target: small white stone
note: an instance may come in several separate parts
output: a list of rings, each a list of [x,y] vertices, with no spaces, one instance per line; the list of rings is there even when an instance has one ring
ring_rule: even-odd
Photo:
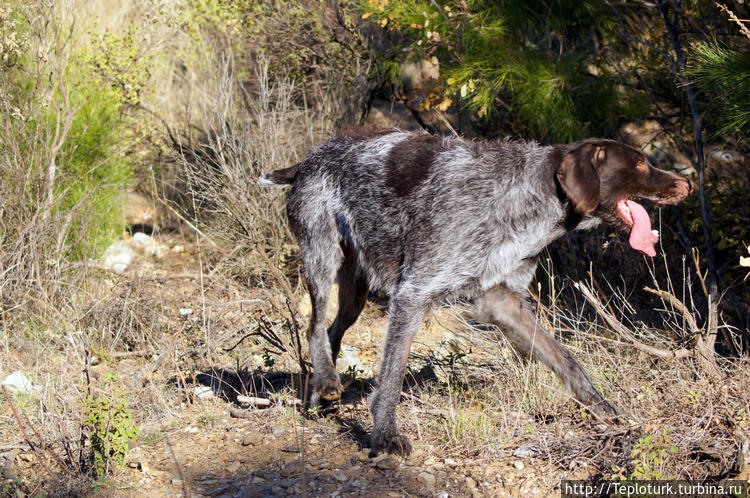
[[[123,273],[132,261],[134,253],[132,249],[127,241],[119,241],[110,245],[105,251],[102,257],[102,265],[107,269],[119,274]]]
[[[12,392],[27,394],[33,391],[37,391],[40,389],[33,385],[31,381],[20,371],[16,371],[6,377],[0,384],[7,387]]]
[[[197,397],[202,398],[208,398],[214,396],[214,393],[210,386],[195,386],[194,391],[194,393]]]

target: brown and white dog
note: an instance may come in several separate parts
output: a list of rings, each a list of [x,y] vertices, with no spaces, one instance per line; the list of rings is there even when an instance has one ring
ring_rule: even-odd
[[[291,185],[286,206],[291,227],[299,242],[312,304],[309,333],[310,355],[314,368],[311,405],[340,396],[340,381],[334,365],[345,331],[357,320],[370,290],[386,291],[390,297],[390,320],[377,387],[369,402],[374,424],[371,440],[372,454],[383,450],[408,456],[412,448],[407,438],[398,433],[395,416],[411,344],[426,311],[443,299],[460,296],[474,299],[476,319],[497,324],[519,351],[551,367],[574,396],[600,417],[613,418],[618,411],[599,394],[576,359],[536,320],[526,298],[541,250],[569,230],[590,228],[603,220],[629,233],[631,247],[653,257],[657,235],[651,229],[647,211],[633,199],[640,198],[662,203],[678,203],[691,192],[690,182],[682,176],[651,167],[642,152],[612,140],[590,139],[570,144],[543,146],[533,142],[477,141],[395,130],[382,130],[340,135],[317,147],[306,159],[289,168],[270,172],[259,181],[266,185]],[[339,311],[332,325],[326,330],[325,313],[328,297],[335,280],[339,285]]]

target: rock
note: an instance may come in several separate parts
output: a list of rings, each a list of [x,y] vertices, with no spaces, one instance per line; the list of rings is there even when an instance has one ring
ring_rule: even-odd
[[[24,394],[28,394],[34,391],[39,391],[39,388],[33,385],[31,381],[20,371],[15,371],[4,379],[0,384],[7,387],[8,390],[12,392]]]
[[[522,445],[513,452],[513,456],[521,458],[522,457],[532,457],[536,455],[542,451],[539,447],[530,445]]]
[[[242,440],[242,445],[245,446],[254,446],[260,443],[263,439],[262,435],[256,434],[252,434],[254,435],[249,435],[244,437]]]
[[[170,482],[174,485],[178,485],[180,486],[184,484],[184,480],[180,478],[172,478]]]
[[[422,484],[430,488],[434,487],[436,480],[433,474],[426,472],[420,472],[417,476],[417,480]]]
[[[457,465],[457,462],[454,460],[450,458],[445,458],[444,461],[445,464],[453,467]]]
[[[245,407],[249,406],[262,407],[267,407],[271,405],[271,400],[264,398],[254,397],[250,396],[238,395],[237,397],[237,401],[241,406]]]
[[[523,462],[521,462],[520,460],[518,461],[513,462],[514,467],[518,470],[523,470],[524,466]]]
[[[195,386],[194,391],[194,395],[202,399],[213,397],[214,393],[210,386]]]
[[[333,475],[334,479],[340,482],[344,482],[348,480],[348,479],[347,475],[341,472],[337,473],[336,473]]]
[[[340,357],[336,361],[336,368],[341,371],[346,371],[350,369],[353,369],[357,371],[363,371],[364,367],[358,356],[360,350],[357,347],[349,345],[343,345],[341,349]]]
[[[394,470],[399,468],[399,461],[394,458],[390,456],[386,456],[386,457],[379,460],[375,461],[375,468],[382,470]]]
[[[272,431],[273,435],[278,436],[282,434],[286,431],[286,428],[281,426],[276,428]]]
[[[232,473],[236,473],[241,467],[241,465],[239,462],[235,461],[228,464],[226,468],[228,472]]]
[[[281,476],[288,477],[296,474],[300,474],[304,469],[304,465],[300,461],[296,460],[291,462],[283,467],[281,471]]]
[[[139,250],[148,255],[150,255],[158,259],[162,259],[169,251],[168,247],[158,242],[151,236],[141,232],[136,232],[131,239],[131,246],[135,249]]]
[[[102,257],[102,266],[107,269],[119,274],[123,273],[127,268],[133,259],[134,253],[128,241],[117,241],[109,246],[105,251]]]

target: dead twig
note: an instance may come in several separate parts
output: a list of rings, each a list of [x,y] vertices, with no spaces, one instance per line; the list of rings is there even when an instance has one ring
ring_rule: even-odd
[[[250,411],[230,406],[228,409],[231,417],[244,419],[256,417],[254,411]]]
[[[120,358],[143,357],[147,357],[153,354],[151,351],[141,350],[136,351],[120,352],[112,352],[107,354],[113,358]]]
[[[39,453],[37,447],[33,444],[26,431],[10,395],[6,387],[3,384],[2,390],[9,405],[26,442],[34,453],[40,463],[47,473],[51,474],[50,470],[46,465],[45,461]],[[32,424],[28,424],[36,436],[38,438],[43,449],[51,455],[57,462],[62,470],[66,471],[68,474],[73,472],[66,466],[55,452],[45,444],[43,440]]]
[[[643,343],[636,339],[632,332],[613,315],[606,309],[604,305],[600,302],[589,288],[577,282],[573,286],[581,292],[586,300],[602,318],[612,330],[628,341],[628,344],[635,348],[651,355],[666,359],[676,358],[676,359],[688,358],[691,354],[690,350],[683,348],[671,350],[660,348]]]
[[[218,245],[212,240],[196,226],[181,214],[173,207],[149,189],[145,187],[142,187],[143,191],[147,194],[153,199],[157,201],[166,207],[171,213],[177,217],[186,224],[215,248],[218,248]]]
[[[720,10],[724,11],[735,24],[737,24],[740,30],[744,36],[750,39],[750,29],[745,25],[743,21],[747,21],[747,19],[739,19],[734,12],[724,5],[720,3],[716,2],[716,4]]]
[[[702,334],[701,330],[698,326],[694,316],[693,315],[684,303],[671,293],[663,290],[650,288],[646,286],[643,290],[658,296],[667,301],[680,312],[687,324],[692,334]]]
[[[237,397],[237,402],[241,405],[245,405],[252,406],[260,408],[267,407],[271,405],[271,401],[270,399],[251,396],[239,395]]]
[[[190,273],[178,273],[159,275],[147,275],[130,272],[123,272],[121,273],[103,265],[92,261],[82,261],[77,262],[68,262],[61,266],[65,267],[83,267],[87,269],[93,269],[115,274],[116,275],[125,278],[135,280],[151,280],[155,281],[189,279],[199,281],[202,277],[198,274]],[[203,276],[203,278],[212,278],[211,274]]]

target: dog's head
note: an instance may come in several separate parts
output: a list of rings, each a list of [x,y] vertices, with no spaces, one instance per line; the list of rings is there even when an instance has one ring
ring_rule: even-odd
[[[655,255],[654,243],[658,240],[658,234],[651,230],[649,217],[644,208],[633,199],[644,199],[663,204],[673,204],[681,201],[691,192],[692,187],[688,179],[676,174],[652,167],[643,153],[629,146],[612,140],[590,139],[565,146],[556,171],[556,177],[561,188],[578,214],[582,216],[592,215],[614,225],[623,231],[630,233],[630,243],[633,248],[651,256]]]

